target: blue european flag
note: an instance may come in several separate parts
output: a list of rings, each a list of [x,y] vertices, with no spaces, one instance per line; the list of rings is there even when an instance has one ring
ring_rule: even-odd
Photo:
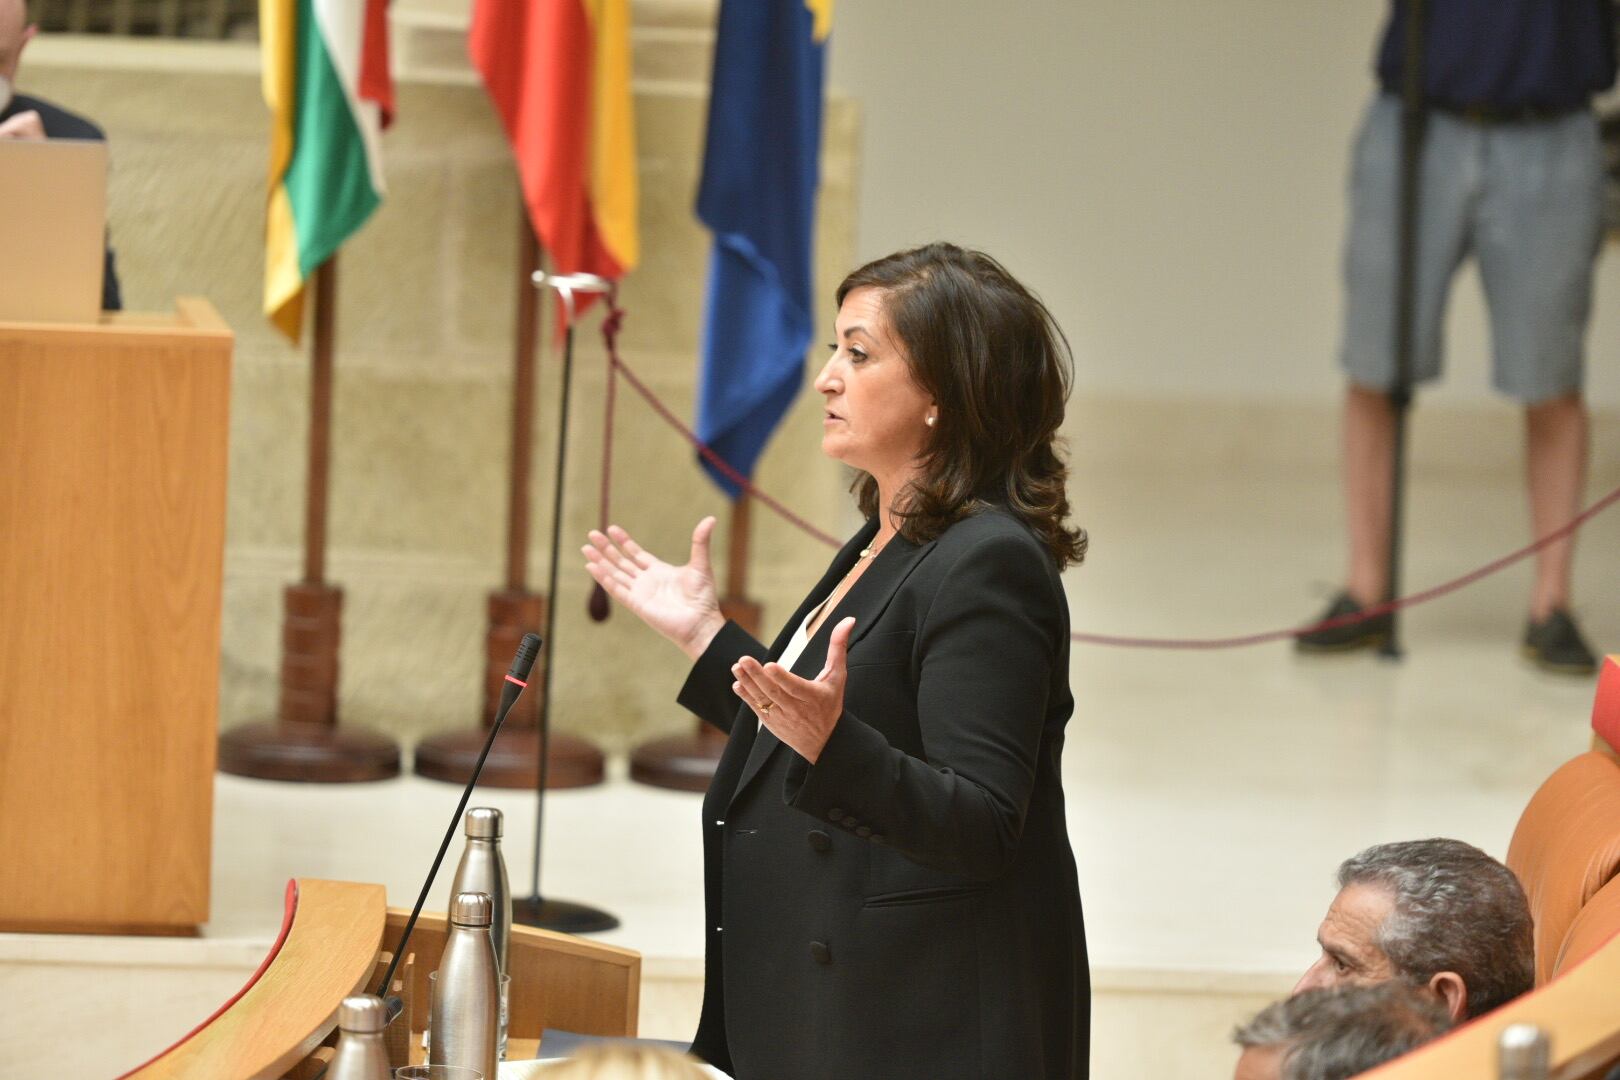
[[[803,382],[805,357],[812,333],[812,238],[820,143],[824,58],[833,0],[723,0],[720,7],[703,174],[697,202],[698,217],[715,233],[706,300],[696,424],[697,434],[743,475],[751,477],[760,453]],[[738,488],[705,461],[711,477],[733,498]]]

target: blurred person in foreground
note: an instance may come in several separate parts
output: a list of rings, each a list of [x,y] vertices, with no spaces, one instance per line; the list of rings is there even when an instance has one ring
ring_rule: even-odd
[[[832,354],[813,383],[825,402],[821,451],[857,470],[853,489],[866,520],[768,647],[720,615],[708,548],[713,518],[698,523],[685,566],[658,561],[621,529],[592,533],[584,554],[595,581],[696,662],[678,700],[730,736],[702,808],[708,921],[706,995],[693,1052],[742,1080],[1085,1078],[1088,1068],[1090,984],[1077,878],[1066,826],[1060,760],[1070,713],[1068,608],[1059,573],[1084,555],[1085,533],[1067,524],[1066,468],[1056,444],[1071,378],[1069,348],[1042,302],[988,255],[936,243],[868,263],[840,284]]]
[[[14,140],[75,139],[105,141],[105,134],[94,123],[46,100],[17,93],[16,88],[21,58],[26,45],[35,37],[38,27],[30,23],[25,0],[0,0],[0,139]],[[122,303],[113,250],[107,247],[104,262],[102,309],[110,311],[121,310]]]
[[[1410,1052],[1453,1027],[1451,1017],[1434,997],[1399,982],[1372,986],[1348,986],[1308,990],[1272,1004],[1234,1031],[1233,1039],[1242,1049],[1233,1080],[1347,1080]]]
[[[1431,839],[1373,845],[1341,864],[1337,877],[1339,889],[1317,933],[1321,955],[1299,980],[1294,992],[1326,987],[1401,981],[1436,998],[1455,1023],[1479,1016],[1530,990],[1534,984],[1532,921],[1527,898],[1518,880],[1507,867],[1471,845],[1453,839]]]
[[[1616,49],[1612,0],[1427,0],[1422,85],[1427,131],[1420,162],[1412,376],[1414,386],[1439,377],[1446,302],[1455,271],[1471,255],[1477,262],[1489,313],[1495,389],[1524,407],[1527,480],[1533,535],[1544,536],[1573,519],[1581,508],[1588,456],[1589,420],[1583,397],[1586,334],[1592,301],[1594,264],[1602,241],[1604,173],[1599,131],[1590,100],[1615,83]],[[1395,295],[1406,3],[1395,2],[1376,59],[1380,91],[1366,112],[1353,152],[1350,221],[1344,259],[1346,306],[1341,362],[1348,380],[1343,409],[1342,454],[1349,556],[1344,586],[1322,618],[1350,616],[1385,600],[1390,581],[1388,544],[1396,415],[1389,395],[1395,383]],[[1596,659],[1570,613],[1573,537],[1539,550],[1521,651],[1545,670],[1584,675],[1596,671]],[[1382,645],[1391,631],[1390,615],[1298,636],[1302,651],[1329,651]]]
[[[566,1060],[548,1067],[544,1074],[548,1080],[708,1080],[710,1075],[690,1058],[659,1046],[617,1044],[584,1049]]]

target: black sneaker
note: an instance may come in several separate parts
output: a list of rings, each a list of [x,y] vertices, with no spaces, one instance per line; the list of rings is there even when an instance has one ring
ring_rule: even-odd
[[[1347,651],[1382,646],[1389,638],[1392,627],[1392,614],[1387,612],[1371,618],[1295,635],[1295,646],[1298,651],[1314,653]],[[1347,592],[1340,592],[1317,621],[1323,622],[1361,613],[1365,609]]]
[[[1521,650],[1523,655],[1544,670],[1563,674],[1590,675],[1596,671],[1596,657],[1583,638],[1572,616],[1564,609],[1556,609],[1542,622],[1528,624]]]

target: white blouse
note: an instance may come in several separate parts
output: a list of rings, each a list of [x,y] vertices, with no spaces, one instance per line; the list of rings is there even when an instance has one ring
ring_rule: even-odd
[[[818,605],[807,614],[785,647],[783,653],[775,662],[785,669],[790,670],[799,658],[809,641],[808,628],[825,606],[827,601],[825,599],[822,604]],[[762,728],[764,723],[756,718]]]

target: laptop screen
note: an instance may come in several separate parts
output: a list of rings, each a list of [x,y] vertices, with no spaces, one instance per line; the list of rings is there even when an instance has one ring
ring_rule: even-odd
[[[0,321],[95,323],[100,313],[105,246],[107,182],[107,148],[105,142],[82,140],[0,140]]]

